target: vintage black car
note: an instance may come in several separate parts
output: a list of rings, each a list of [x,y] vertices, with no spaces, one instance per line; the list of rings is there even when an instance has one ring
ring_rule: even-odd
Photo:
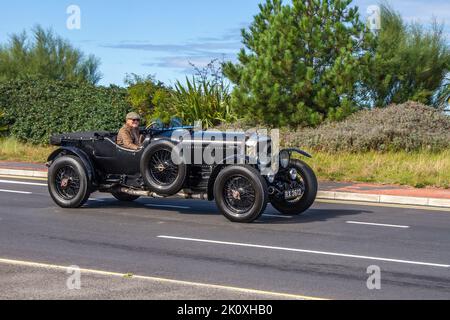
[[[218,208],[225,217],[234,222],[251,222],[260,217],[269,202],[282,214],[295,215],[305,211],[314,203],[317,192],[317,179],[311,168],[303,161],[292,158],[293,153],[310,157],[306,152],[296,149],[281,150],[276,156],[261,158],[259,152],[263,143],[267,152],[271,153],[271,139],[266,135],[243,133],[220,133],[208,131],[199,131],[192,127],[173,126],[165,127],[158,123],[154,123],[150,127],[141,129],[141,133],[145,136],[142,149],[136,151],[125,149],[116,144],[117,132],[90,132],[55,135],[50,138],[51,144],[60,147],[48,157],[48,186],[50,194],[56,204],[64,208],[78,208],[85,204],[92,192],[108,192],[120,201],[133,201],[142,196],[157,198],[174,196],[189,199],[215,200]],[[195,152],[203,152],[213,144],[213,154],[218,150],[224,150],[218,161],[191,161]],[[178,152],[177,159],[181,159],[180,145],[187,146],[191,152],[188,159],[183,155],[182,161],[174,160],[174,149]],[[275,158],[277,171],[272,170],[274,163]],[[175,132],[184,132],[178,137]]]

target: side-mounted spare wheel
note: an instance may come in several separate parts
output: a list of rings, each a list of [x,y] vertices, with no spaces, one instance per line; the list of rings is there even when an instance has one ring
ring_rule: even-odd
[[[78,157],[69,155],[58,157],[49,168],[48,177],[48,187],[50,195],[57,205],[64,208],[78,208],[85,204],[90,195],[90,187],[86,171],[82,162]]]
[[[227,167],[220,172],[215,180],[214,189],[214,196],[217,206],[224,216],[232,222],[249,223],[259,218],[266,208],[268,200],[268,196],[267,185],[264,179],[258,170],[251,166],[245,165],[240,166],[231,166]]]
[[[148,146],[141,158],[140,169],[145,184],[151,191],[164,196],[170,196],[176,194],[182,189],[186,179],[187,173],[187,165],[181,161],[173,162],[172,153],[175,147],[175,144],[168,140],[161,140],[153,143]]]

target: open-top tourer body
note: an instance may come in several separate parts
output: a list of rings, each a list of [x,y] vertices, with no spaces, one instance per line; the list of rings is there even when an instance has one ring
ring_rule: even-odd
[[[269,202],[281,213],[291,215],[303,213],[313,204],[317,193],[317,180],[311,168],[304,162],[293,157],[294,154],[310,157],[306,152],[296,149],[284,149],[273,155],[271,137],[254,133],[199,131],[192,127],[169,127],[156,126],[140,130],[145,139],[140,150],[125,149],[116,143],[117,132],[89,132],[55,135],[51,137],[51,144],[60,147],[49,156],[47,166],[49,167],[48,182],[49,192],[56,204],[65,208],[76,208],[85,204],[92,192],[108,192],[120,201],[133,201],[142,196],[157,198],[174,196],[194,199],[215,200],[218,208],[229,220],[236,222],[252,222],[262,214]],[[261,156],[261,149],[270,156]]]

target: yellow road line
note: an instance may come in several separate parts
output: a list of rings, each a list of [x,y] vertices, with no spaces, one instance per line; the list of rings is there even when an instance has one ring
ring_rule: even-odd
[[[213,289],[231,291],[250,294],[262,295],[289,299],[310,300],[327,300],[327,299],[309,296],[261,290],[244,288],[229,286],[213,284],[195,282],[148,276],[132,275],[128,273],[121,273],[90,269],[79,268],[79,272],[84,273],[124,278],[136,279],[150,281],[180,285],[191,286]],[[65,266],[33,262],[17,260],[5,259],[0,259],[0,263],[4,264],[47,269],[66,271],[68,270],[69,266]]]

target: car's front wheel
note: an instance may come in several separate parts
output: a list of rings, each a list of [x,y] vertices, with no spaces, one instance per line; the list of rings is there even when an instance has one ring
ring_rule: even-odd
[[[311,168],[305,163],[299,160],[291,160],[288,169],[278,173],[277,180],[281,180],[281,183],[286,186],[293,186],[294,190],[284,190],[280,194],[271,196],[271,203],[274,208],[282,214],[291,215],[298,215],[304,212],[312,206],[316,198],[318,189],[318,184],[316,176]],[[297,194],[293,194],[298,190],[302,190]],[[286,195],[292,196],[287,198]]]
[[[233,222],[249,223],[259,218],[264,211],[268,201],[268,195],[266,182],[258,171],[254,168],[250,166],[230,166],[222,170],[217,177],[214,186],[214,195],[216,203],[219,209],[226,218]]]
[[[89,183],[85,169],[80,159],[74,156],[62,156],[54,161],[49,169],[48,176],[48,187],[50,195],[56,204],[64,208],[77,208],[86,203],[90,195]]]

